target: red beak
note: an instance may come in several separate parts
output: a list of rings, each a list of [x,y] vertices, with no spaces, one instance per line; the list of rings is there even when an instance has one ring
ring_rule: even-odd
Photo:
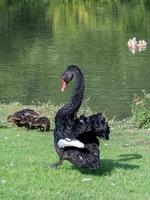
[[[67,85],[67,83],[62,79],[61,91],[64,92],[65,89]]]

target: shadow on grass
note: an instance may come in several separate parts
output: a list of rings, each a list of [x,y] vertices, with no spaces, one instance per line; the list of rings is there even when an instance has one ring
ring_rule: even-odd
[[[89,175],[90,174],[98,176],[106,176],[110,175],[113,170],[116,169],[131,170],[138,169],[139,167],[139,165],[138,165],[123,163],[120,161],[126,161],[130,160],[139,159],[143,157],[139,154],[125,154],[118,156],[121,157],[121,158],[117,160],[107,159],[102,159],[101,162],[100,168],[97,170],[96,171],[84,169],[80,169],[74,166],[72,166],[72,170],[73,169],[79,170],[81,173]]]
[[[90,174],[98,176],[106,176],[110,175],[112,171],[116,169],[131,170],[138,169],[139,167],[139,165],[138,165],[123,163],[124,162],[137,159],[141,159],[143,157],[139,154],[123,154],[118,156],[121,158],[115,160],[111,159],[102,159],[101,162],[100,168],[96,170],[91,170],[80,168],[77,167],[72,165],[70,169],[70,165],[68,169],[69,170],[77,170],[81,172],[83,174],[90,175]],[[56,168],[51,164],[42,164],[43,167],[50,168]],[[60,167],[57,168],[60,169]]]
[[[117,160],[120,161],[127,161],[136,159],[140,159],[143,157],[139,154],[122,154],[118,157],[121,157]]]

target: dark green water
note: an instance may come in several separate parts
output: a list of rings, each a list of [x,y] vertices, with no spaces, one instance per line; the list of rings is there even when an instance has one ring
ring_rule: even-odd
[[[63,95],[60,91],[60,78],[61,74],[68,65],[73,64],[79,65],[85,75],[86,86],[85,91],[85,98],[90,97],[89,104],[92,109],[96,111],[105,111],[108,117],[116,116],[122,118],[130,115],[130,105],[134,93],[141,94],[143,89],[150,93],[150,50],[149,46],[150,38],[150,5],[149,1],[131,0],[126,1],[88,0],[90,1],[56,0],[0,0],[0,101],[5,102],[9,102],[20,101],[26,104],[33,102],[45,102],[50,101],[55,104],[66,102],[71,92],[71,86]],[[145,39],[148,43],[148,47],[144,52],[133,54],[127,49],[127,40],[135,35],[139,39]]]

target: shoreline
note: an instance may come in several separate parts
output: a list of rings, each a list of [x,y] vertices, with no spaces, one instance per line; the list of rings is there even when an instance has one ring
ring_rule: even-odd
[[[10,127],[11,125],[11,123],[7,122],[7,120],[8,116],[20,110],[27,108],[35,110],[37,112],[42,116],[44,116],[48,118],[49,119],[51,124],[51,128],[54,128],[54,120],[56,113],[61,106],[62,108],[62,105],[54,105],[50,102],[51,103],[46,103],[42,104],[42,103],[37,104],[23,105],[22,103],[16,102],[12,102],[14,103],[5,104],[7,103],[0,103],[0,128],[5,127]],[[133,129],[138,128],[132,123],[131,116],[130,118],[126,118],[121,120],[115,119],[115,117],[109,120],[107,120],[107,116],[103,113],[110,126],[111,130],[116,129],[122,130],[125,129]],[[97,112],[93,112],[87,104],[88,103],[86,103],[82,105],[79,110],[78,115],[84,114],[86,116],[93,114]]]

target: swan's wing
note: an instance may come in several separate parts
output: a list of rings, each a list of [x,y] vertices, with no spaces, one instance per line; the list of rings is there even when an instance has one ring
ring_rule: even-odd
[[[74,139],[72,140],[68,138],[64,138],[66,139],[60,139],[57,144],[59,148],[71,147],[84,148],[84,144],[78,140]]]
[[[101,113],[97,113],[97,114],[92,115],[88,117],[86,117],[83,115],[82,115],[75,121],[73,126],[72,128],[72,132],[73,138],[77,138],[78,137],[82,134],[90,132],[90,133],[95,134],[96,134],[96,136],[101,138],[102,137],[106,139],[109,139],[109,134],[110,132],[108,123],[105,118]]]
[[[86,117],[83,115],[82,115],[78,118],[75,119],[72,124],[67,125],[66,128],[60,131],[60,139],[70,138],[71,140],[76,139],[82,135],[86,134],[87,136],[89,132],[90,136],[91,134],[96,137],[102,137],[106,139],[109,139],[109,128],[108,124],[105,119],[105,118],[101,113],[97,113],[97,114],[92,115],[88,117]]]

